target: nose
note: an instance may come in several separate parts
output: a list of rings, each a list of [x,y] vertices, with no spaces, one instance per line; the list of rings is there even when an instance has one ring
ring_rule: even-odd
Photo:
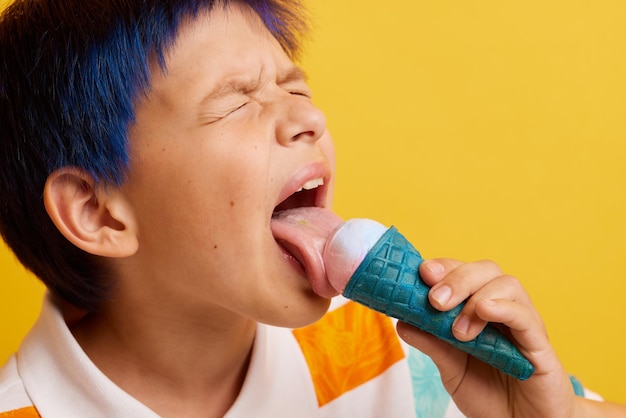
[[[311,102],[308,98],[291,95],[284,100],[280,107],[276,129],[277,140],[281,145],[288,146],[294,143],[303,141],[316,142],[324,133],[326,129],[326,119],[324,113]]]

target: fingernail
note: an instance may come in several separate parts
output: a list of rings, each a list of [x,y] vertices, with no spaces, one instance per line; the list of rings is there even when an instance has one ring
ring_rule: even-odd
[[[439,304],[443,306],[444,305],[450,300],[452,293],[452,291],[450,287],[444,285],[432,291],[432,298]]]
[[[462,334],[467,334],[470,325],[470,321],[468,317],[464,315],[458,316],[453,326],[456,331]]]
[[[425,268],[428,270],[432,273],[438,274],[443,272],[445,270],[444,269],[443,265],[438,262],[432,261],[426,261],[425,263],[424,261]]]

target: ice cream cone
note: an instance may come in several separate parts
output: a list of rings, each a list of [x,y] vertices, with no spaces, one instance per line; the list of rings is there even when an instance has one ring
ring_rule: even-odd
[[[452,324],[462,308],[464,303],[447,312],[441,312],[433,308],[428,300],[429,287],[419,278],[418,269],[423,260],[420,254],[395,227],[391,227],[382,236],[368,253],[350,279],[343,293],[346,297],[387,315],[398,319],[430,333],[463,351],[520,380],[525,380],[533,374],[535,368],[504,335],[491,323],[473,340],[466,342],[459,341],[452,335]]]

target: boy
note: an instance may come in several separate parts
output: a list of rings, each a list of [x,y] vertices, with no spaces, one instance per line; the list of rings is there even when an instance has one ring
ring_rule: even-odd
[[[86,417],[217,416],[240,417],[379,416],[461,416],[457,406],[468,416],[590,416],[592,410],[619,413],[618,407],[579,399],[548,343],[541,320],[518,283],[489,262],[464,264],[453,260],[429,260],[420,270],[430,286],[433,305],[446,311],[471,296],[454,329],[459,339],[472,339],[487,321],[505,323],[522,351],[536,367],[535,377],[519,383],[404,324],[397,325],[400,336],[432,357],[454,402],[427,377],[439,377],[416,351],[400,343],[388,319],[340,298],[326,315],[331,301],[312,292],[311,272],[301,266],[303,244],[273,215],[297,207],[336,223],[329,211],[335,159],[323,113],[313,106],[303,71],[293,63],[305,25],[300,4],[276,1],[122,0],[82,1],[18,0],[3,16],[0,28],[1,79],[0,194],[4,196],[0,212],[1,234],[16,254],[50,289],[41,316],[19,351],[0,372],[0,416]]]

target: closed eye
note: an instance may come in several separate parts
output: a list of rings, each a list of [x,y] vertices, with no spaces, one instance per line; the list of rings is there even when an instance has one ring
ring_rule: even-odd
[[[312,98],[311,92],[305,91],[294,90],[289,92],[291,95],[300,96],[310,99]]]
[[[217,122],[226,117],[234,113],[243,108],[251,102],[247,101],[240,104],[232,106],[221,111],[215,112],[207,112],[201,115],[200,119],[203,124],[211,124]]]
[[[229,114],[234,112],[238,110],[243,108],[244,107],[251,102],[245,102],[240,105],[236,107],[227,113],[229,113]]]

